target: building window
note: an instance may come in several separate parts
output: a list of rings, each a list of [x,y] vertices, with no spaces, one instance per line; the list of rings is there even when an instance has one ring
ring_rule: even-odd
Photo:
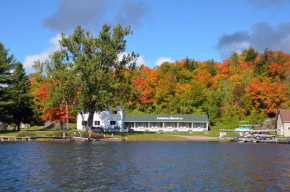
[[[290,127],[288,127],[288,130],[290,130]]]
[[[179,124],[180,129],[181,128],[188,128],[188,123],[182,122]]]
[[[95,125],[100,125],[100,121],[95,121]]]
[[[110,125],[116,125],[116,122],[114,121],[110,121]]]
[[[165,128],[170,129],[175,126],[173,124],[172,122],[166,122],[164,123],[165,127]]]
[[[87,121],[82,121],[82,125],[87,125]]]
[[[140,129],[144,128],[148,128],[148,123],[146,122],[137,122],[136,125],[136,127]]]

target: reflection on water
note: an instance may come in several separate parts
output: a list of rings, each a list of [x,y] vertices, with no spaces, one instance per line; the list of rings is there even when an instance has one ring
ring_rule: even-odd
[[[289,158],[290,154],[289,145],[263,144],[250,144],[207,142],[135,142],[103,143],[99,142],[91,143],[61,143],[39,142],[24,142],[10,143],[2,142],[0,146],[0,191],[241,191],[281,191],[290,189],[290,162]]]

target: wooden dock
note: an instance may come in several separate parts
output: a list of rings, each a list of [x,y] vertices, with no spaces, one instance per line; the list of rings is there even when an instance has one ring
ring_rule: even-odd
[[[0,142],[19,142],[30,141],[28,142],[33,141],[37,141],[35,140],[40,141],[70,141],[70,137],[63,138],[61,137],[23,137],[7,136],[1,136],[0,138]]]
[[[13,142],[11,141],[15,142],[20,141],[22,142],[23,141],[31,141],[31,138],[29,137],[21,137],[7,136],[1,136],[0,139],[1,142],[8,141],[9,142]]]
[[[259,140],[252,138],[235,138],[228,140],[231,142],[248,143],[264,143],[279,144],[290,144],[290,140],[279,140],[281,139],[267,140],[268,139],[264,140]]]

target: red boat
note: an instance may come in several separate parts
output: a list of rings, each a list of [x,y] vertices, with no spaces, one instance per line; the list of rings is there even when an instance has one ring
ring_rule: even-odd
[[[73,137],[72,136],[71,141],[81,141],[82,142],[91,141],[93,140],[89,137],[90,138],[78,137]]]

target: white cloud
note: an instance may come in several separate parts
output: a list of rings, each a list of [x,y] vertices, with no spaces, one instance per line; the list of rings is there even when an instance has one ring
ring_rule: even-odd
[[[170,58],[165,57],[161,57],[158,59],[157,60],[155,63],[156,66],[158,66],[165,62],[172,62],[172,59]]]
[[[146,65],[146,62],[143,56],[139,56],[136,61],[136,64],[138,67],[142,65],[142,64],[145,65]]]
[[[35,61],[39,60],[40,62],[44,62],[48,60],[49,60],[49,56],[56,51],[60,49],[59,41],[61,38],[59,33],[57,36],[50,39],[49,42],[51,45],[42,52],[43,53],[27,56],[26,56],[24,61],[23,64],[24,68],[29,71],[32,70],[32,67]]]
[[[143,56],[139,56],[136,61],[136,66],[139,67],[143,64],[144,65],[146,65],[146,62]],[[119,53],[118,60],[121,61],[124,55],[131,54],[129,53],[125,52],[120,54]]]

